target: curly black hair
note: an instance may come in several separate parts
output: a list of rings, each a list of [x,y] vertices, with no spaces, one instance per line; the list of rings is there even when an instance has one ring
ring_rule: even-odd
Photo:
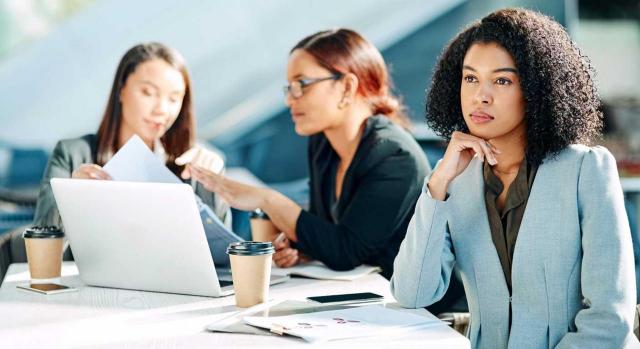
[[[525,119],[527,131],[526,159],[530,163],[538,165],[548,158],[552,158],[569,145],[576,143],[589,144],[599,136],[602,126],[602,115],[598,94],[591,76],[593,70],[587,57],[583,55],[560,24],[543,14],[525,9],[509,8],[493,12],[460,33],[448,44],[436,65],[426,103],[426,121],[433,131],[448,140],[454,131],[469,132],[463,117],[460,102],[460,91],[463,59],[468,49],[475,43],[497,43],[508,51],[515,61],[525,102]]]

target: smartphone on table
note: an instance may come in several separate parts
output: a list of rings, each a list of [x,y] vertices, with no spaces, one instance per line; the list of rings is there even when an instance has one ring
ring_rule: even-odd
[[[69,292],[77,291],[77,288],[70,287],[68,286],[51,283],[44,283],[40,284],[31,284],[17,285],[18,288],[22,289],[36,292],[44,294],[55,294]]]
[[[317,296],[311,297],[307,297],[307,299],[316,302],[324,304],[344,304],[363,303],[367,303],[381,301],[385,298],[381,295],[369,292],[364,292],[362,293],[340,294],[333,295]]]

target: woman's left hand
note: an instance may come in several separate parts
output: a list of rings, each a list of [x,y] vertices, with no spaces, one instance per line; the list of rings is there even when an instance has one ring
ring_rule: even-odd
[[[265,197],[268,189],[259,188],[244,184],[228,179],[223,176],[198,166],[189,165],[190,173],[195,180],[203,184],[206,189],[219,195],[230,205],[237,209],[248,211],[254,210],[263,206]]]

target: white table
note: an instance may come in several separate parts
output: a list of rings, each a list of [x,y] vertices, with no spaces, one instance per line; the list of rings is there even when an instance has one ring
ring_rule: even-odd
[[[289,337],[218,333],[204,331],[206,325],[235,313],[234,297],[212,298],[83,286],[74,262],[64,262],[62,283],[80,288],[78,292],[53,295],[44,295],[16,288],[17,284],[26,283],[29,279],[27,265],[23,263],[12,264],[0,288],[0,347],[8,348],[33,347],[51,348],[62,347],[120,347],[188,348],[207,347],[211,348],[248,347],[317,347],[296,338]],[[354,281],[326,281],[295,278],[285,283],[271,287],[269,296],[273,299],[304,300],[306,296],[327,294],[371,291],[384,295],[387,301],[393,301],[387,280],[375,273]],[[469,348],[469,341],[446,325],[411,331],[410,335],[377,337],[354,340],[335,341],[323,344],[330,347],[421,348]],[[434,317],[424,309],[410,311],[429,317]]]

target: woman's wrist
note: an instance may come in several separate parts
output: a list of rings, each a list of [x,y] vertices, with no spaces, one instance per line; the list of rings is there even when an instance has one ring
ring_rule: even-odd
[[[274,205],[274,199],[273,197],[275,193],[272,189],[264,188],[259,188],[258,191],[258,208],[259,208],[263,211],[268,213],[272,208]]]
[[[440,176],[439,172],[434,172],[432,176],[431,176],[427,185],[429,192],[434,199],[439,200],[445,200],[448,187],[450,180],[447,179]]]
[[[297,220],[301,210],[301,208],[287,197],[275,190],[267,188],[261,188],[259,196],[260,208],[270,217],[272,222],[285,234],[288,239],[294,242],[297,242],[297,236],[295,232]]]

